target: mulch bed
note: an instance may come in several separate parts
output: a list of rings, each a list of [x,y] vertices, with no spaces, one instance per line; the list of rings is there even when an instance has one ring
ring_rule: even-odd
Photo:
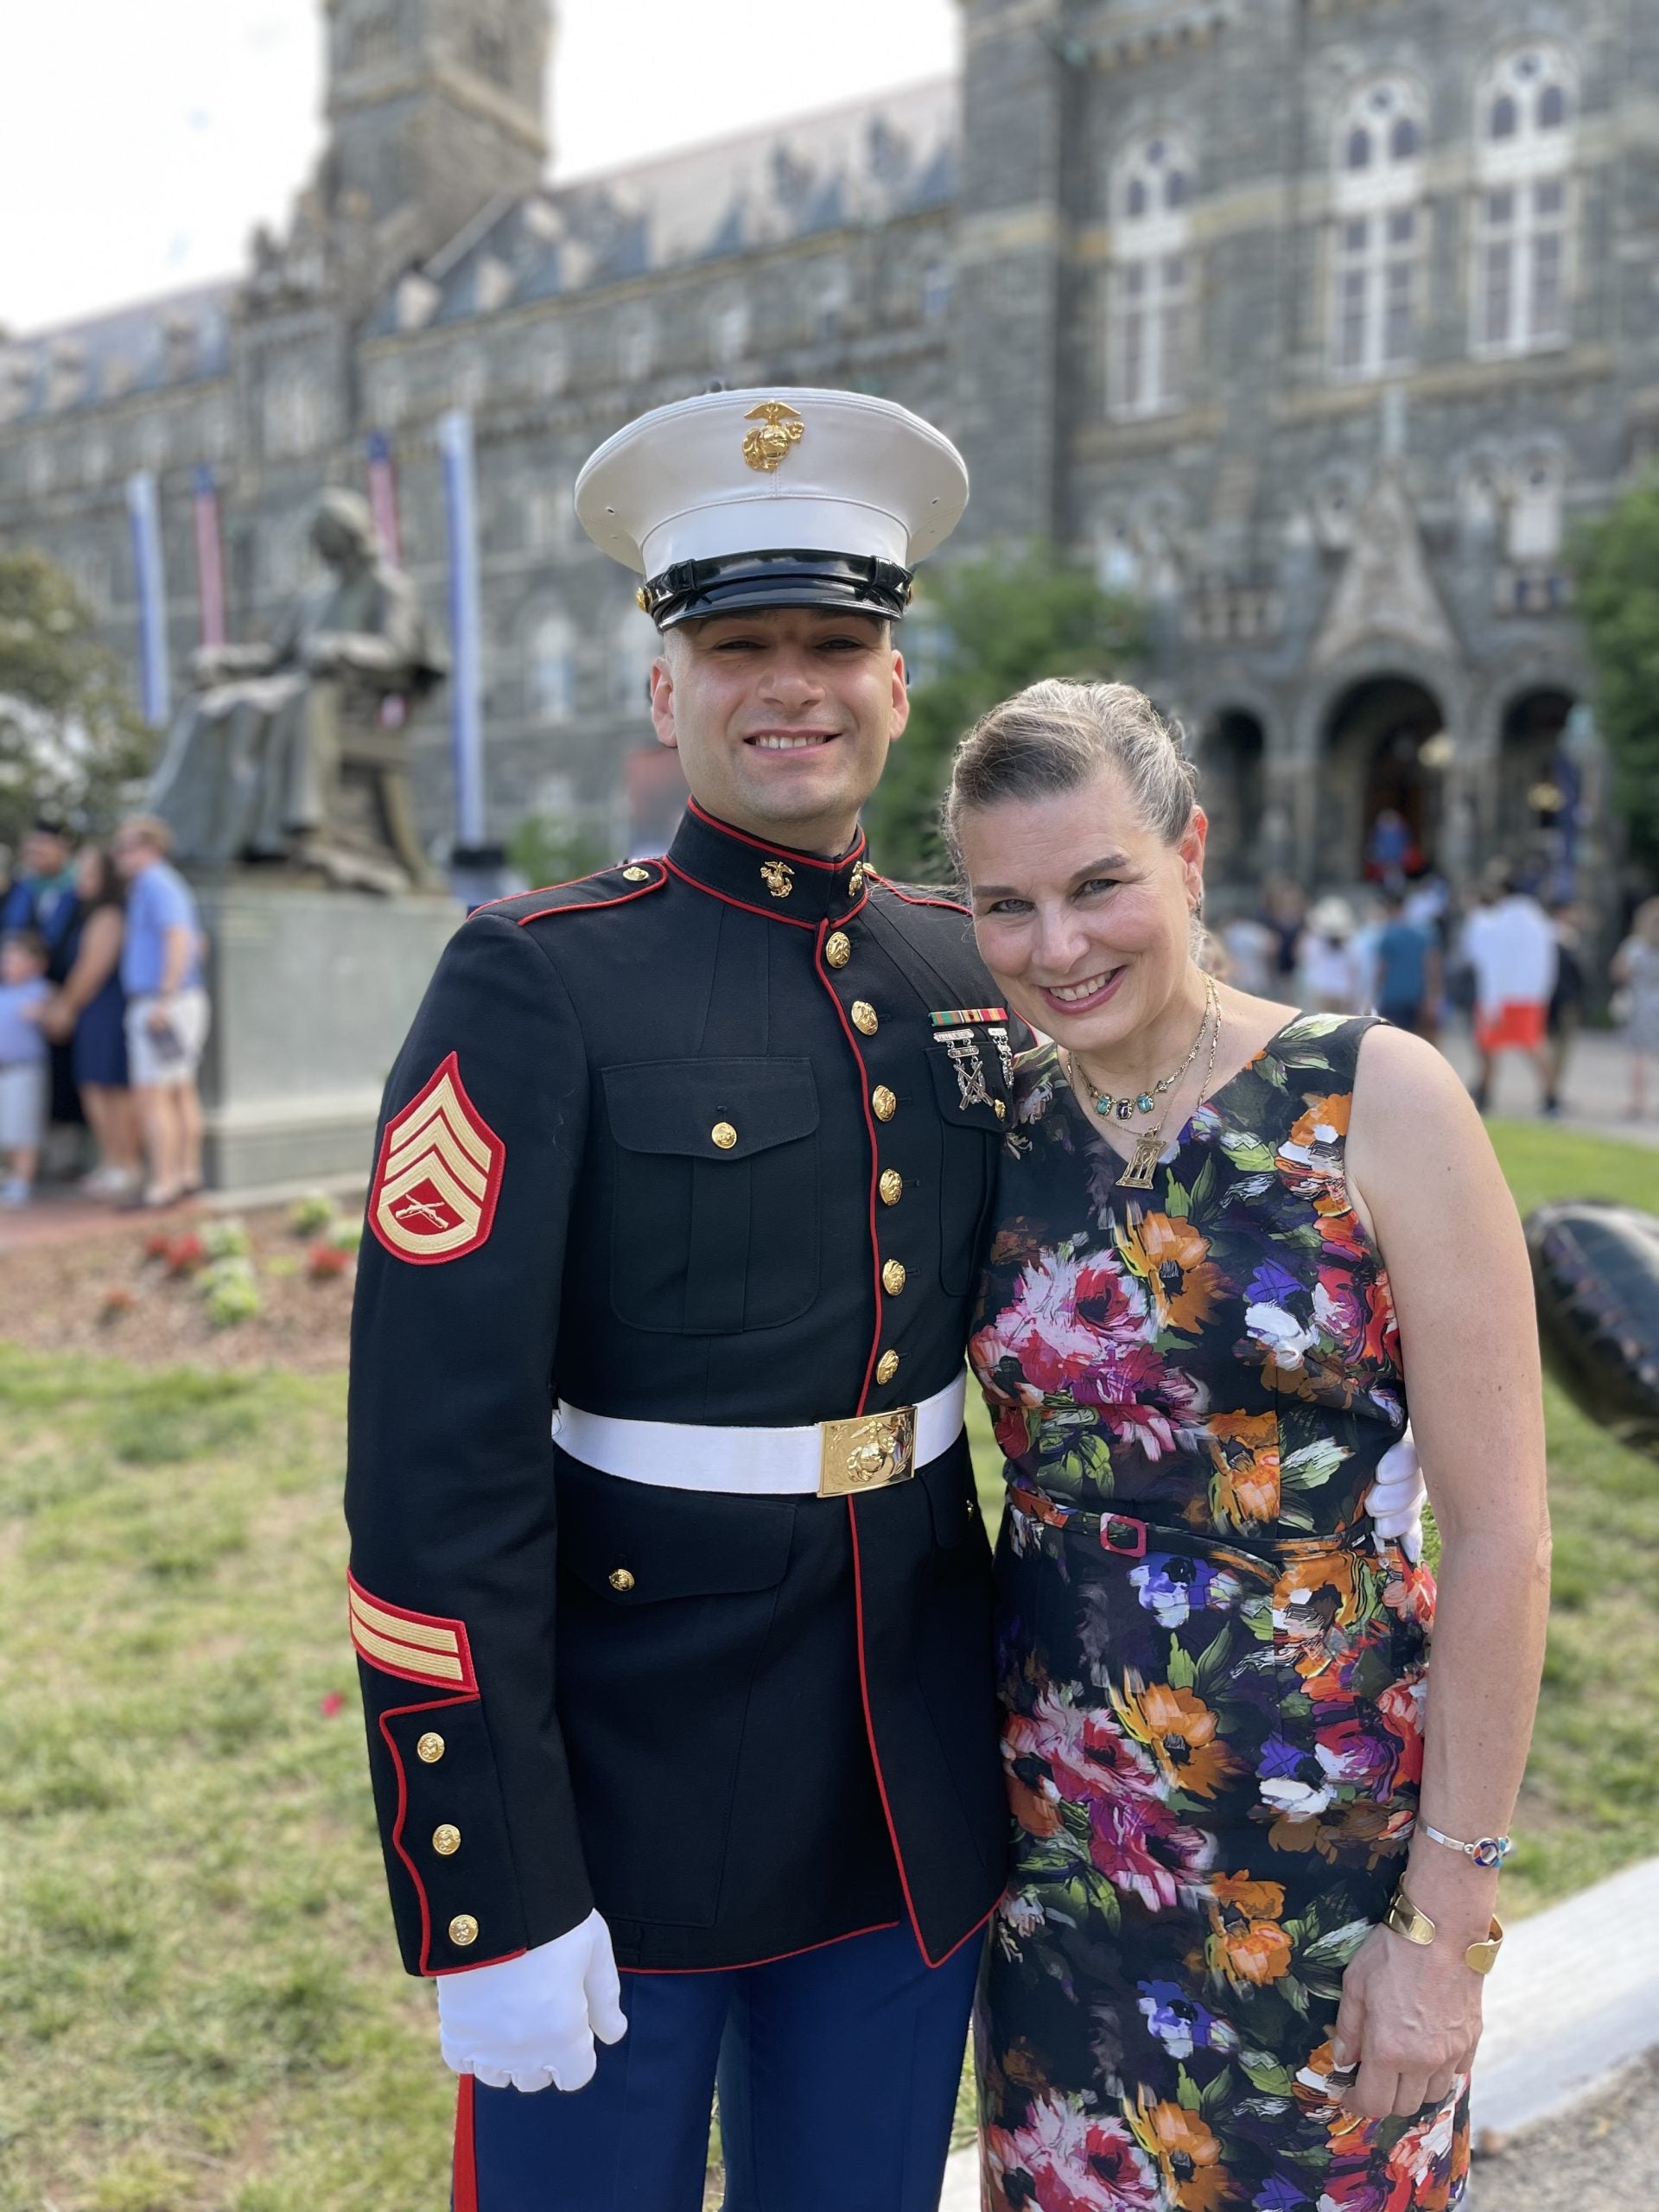
[[[214,1326],[205,1311],[200,1272],[172,1274],[167,1259],[147,1255],[147,1243],[163,1237],[175,1246],[190,1234],[202,1238],[222,1216],[170,1214],[162,1222],[111,1215],[110,1225],[67,1241],[8,1250],[0,1264],[0,1338],[32,1350],[116,1357],[143,1364],[249,1368],[277,1365],[309,1373],[345,1366],[355,1263],[325,1280],[310,1279],[311,1257],[320,1233],[296,1233],[286,1207],[249,1211],[237,1217],[248,1231],[262,1312],[230,1325]]]

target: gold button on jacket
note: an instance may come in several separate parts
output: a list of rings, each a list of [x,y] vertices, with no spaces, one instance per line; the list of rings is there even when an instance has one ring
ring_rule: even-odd
[[[416,1755],[423,1764],[435,1764],[443,1758],[446,1748],[444,1738],[435,1732],[428,1732],[420,1737],[416,1745]]]
[[[895,1094],[887,1086],[881,1085],[874,1090],[872,1098],[872,1106],[877,1118],[885,1122],[892,1120],[896,1111],[898,1103]]]
[[[619,1567],[609,1573],[608,1580],[611,1586],[620,1593],[625,1594],[636,1587],[636,1578],[626,1567]]]
[[[876,1367],[875,1375],[877,1382],[884,1385],[892,1381],[898,1371],[900,1363],[899,1356],[896,1351],[890,1350],[883,1354]]]
[[[896,1297],[903,1293],[906,1284],[907,1272],[902,1262],[890,1259],[885,1264],[882,1270],[883,1287],[888,1295]]]
[[[479,1923],[472,1915],[460,1914],[452,1918],[448,1924],[448,1933],[452,1942],[458,1947],[468,1947],[476,1941],[480,1933]]]
[[[723,1121],[715,1124],[711,1131],[711,1138],[715,1146],[722,1150],[732,1150],[738,1142],[738,1133],[732,1124]]]
[[[880,1026],[879,1018],[874,1010],[868,1002],[861,1000],[854,1002],[850,1009],[850,1017],[855,1027],[863,1034],[867,1036],[875,1034]]]
[[[438,1855],[447,1857],[454,1855],[460,1849],[461,1840],[460,1829],[452,1824],[445,1823],[435,1828],[432,1837],[432,1847]]]
[[[898,1171],[890,1169],[882,1173],[880,1179],[879,1190],[882,1203],[888,1207],[897,1205],[905,1188],[903,1177]]]
[[[829,965],[838,969],[846,966],[851,958],[852,948],[850,940],[843,932],[836,931],[830,935],[824,944],[824,958]]]

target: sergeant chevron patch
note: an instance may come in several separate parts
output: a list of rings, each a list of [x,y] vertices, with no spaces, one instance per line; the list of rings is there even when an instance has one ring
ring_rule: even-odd
[[[378,1670],[420,1682],[442,1684],[468,1693],[477,1688],[466,1630],[462,1622],[416,1613],[370,1597],[348,1573],[350,1624],[353,1643],[360,1656]]]
[[[474,1106],[461,1081],[457,1055],[452,1052],[415,1099],[390,1122],[384,1136],[368,1205],[368,1224],[379,1243],[396,1256],[416,1264],[434,1264],[456,1259],[484,1244],[491,1231],[505,1160],[505,1147]]]

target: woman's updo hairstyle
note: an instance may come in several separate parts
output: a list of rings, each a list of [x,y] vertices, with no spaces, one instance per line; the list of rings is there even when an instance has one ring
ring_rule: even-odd
[[[945,842],[957,869],[961,870],[960,827],[964,814],[1007,801],[1049,798],[1080,788],[1106,766],[1124,777],[1146,823],[1167,844],[1178,843],[1192,822],[1198,772],[1185,753],[1180,725],[1160,714],[1145,694],[1128,684],[1046,678],[990,709],[959,743],[943,817]]]

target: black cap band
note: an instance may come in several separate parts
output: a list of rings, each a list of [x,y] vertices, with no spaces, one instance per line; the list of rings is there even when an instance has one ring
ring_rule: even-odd
[[[663,631],[683,622],[756,608],[813,607],[897,621],[904,616],[911,594],[913,572],[889,561],[817,550],[775,550],[743,553],[678,563],[648,581],[638,593],[639,602]]]

